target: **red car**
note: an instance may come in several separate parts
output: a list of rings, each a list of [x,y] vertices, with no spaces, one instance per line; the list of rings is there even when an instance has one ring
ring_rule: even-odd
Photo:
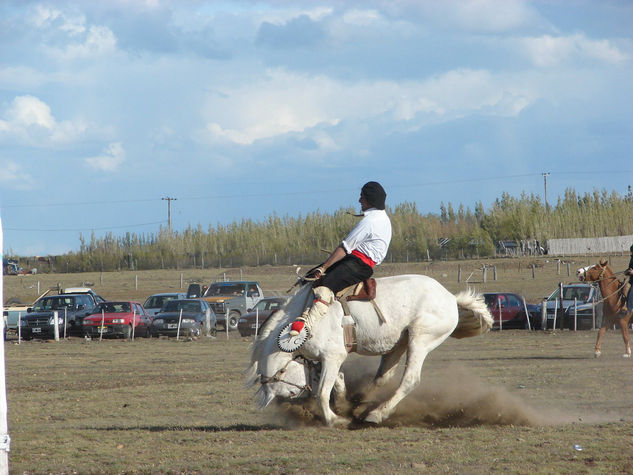
[[[151,327],[152,319],[145,309],[140,303],[133,301],[106,301],[99,304],[92,313],[84,318],[82,326],[84,335],[92,337],[107,336],[118,336],[129,340],[134,332],[134,336],[142,336],[148,338],[151,336]]]
[[[249,312],[240,317],[238,321],[238,331],[242,337],[253,335],[255,334],[255,328],[259,329],[266,319],[282,307],[286,303],[287,299],[286,297],[271,297],[260,300],[254,308]]]
[[[534,325],[534,317],[537,313],[536,306],[528,303],[524,304],[524,298],[517,294],[508,292],[487,292],[483,294],[486,303],[493,317],[493,329],[500,329],[500,315],[501,317],[501,329],[523,329],[528,328],[525,307],[530,315],[530,322]]]

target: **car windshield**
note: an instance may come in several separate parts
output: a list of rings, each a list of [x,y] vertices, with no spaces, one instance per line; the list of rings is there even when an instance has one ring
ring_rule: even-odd
[[[102,311],[106,313],[128,313],[131,311],[130,302],[104,302],[99,304],[94,313],[101,313]]]
[[[277,300],[262,300],[257,304],[253,310],[253,311],[257,310],[262,311],[275,310],[281,307],[282,304],[283,303]]]
[[[161,311],[166,312],[174,312],[182,310],[184,312],[200,312],[200,302],[196,301],[176,300],[169,300],[164,306]]]
[[[42,299],[36,303],[33,307],[33,311],[42,311],[57,310],[65,308],[74,308],[74,297],[54,296],[56,297],[49,297]]]
[[[588,287],[580,287],[574,286],[572,287],[563,287],[563,300],[572,300],[576,299],[579,301],[587,301],[589,298],[591,289]],[[558,289],[547,299],[551,301],[555,300],[560,299],[560,289]]]
[[[484,297],[486,305],[490,307],[497,305],[498,305],[497,301],[501,300],[502,306],[505,301],[505,296],[497,294],[485,294]]]
[[[168,301],[177,298],[173,295],[164,295],[162,296],[152,296],[147,299],[144,305],[145,308],[162,308],[164,304]]]
[[[218,284],[213,284],[209,287],[205,293],[204,297],[225,296],[235,296],[244,295],[245,288],[243,284],[228,284],[220,283]]]

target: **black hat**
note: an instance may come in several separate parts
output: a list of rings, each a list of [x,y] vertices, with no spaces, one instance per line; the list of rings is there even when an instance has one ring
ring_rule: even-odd
[[[378,182],[370,181],[363,186],[361,190],[361,194],[368,203],[373,207],[377,209],[384,210],[385,206],[386,193],[382,186]]]

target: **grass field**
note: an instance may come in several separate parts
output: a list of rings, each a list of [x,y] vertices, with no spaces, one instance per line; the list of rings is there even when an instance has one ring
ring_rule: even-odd
[[[39,341],[17,343],[11,338],[5,347],[11,450],[9,457],[11,473],[313,473],[318,472],[389,473],[633,473],[633,362],[620,358],[623,348],[619,333],[607,332],[601,359],[592,358],[596,331],[529,332],[520,330],[497,332],[462,340],[449,339],[426,358],[421,387],[401,403],[393,417],[380,427],[322,428],[296,408],[283,405],[256,412],[252,389],[243,386],[243,372],[248,364],[250,340],[231,334],[228,342],[222,333],[218,338],[179,342],[173,339],[85,341],[77,338],[59,342]],[[483,283],[475,273],[479,262],[383,266],[381,275],[409,272],[429,273],[454,291],[464,287],[466,278],[473,271],[470,284],[481,290],[508,290],[521,292],[532,302],[549,293],[558,281],[574,280],[550,261],[537,268],[537,279],[532,279],[528,261],[519,273],[517,260],[502,260],[485,264],[497,266],[497,281]],[[96,290],[111,299],[127,296],[143,300],[148,294],[179,287],[180,271],[116,273],[97,275],[44,275],[27,277],[72,286],[91,280]],[[266,291],[285,291],[293,281],[289,267],[243,271],[243,277],[259,279]],[[344,368],[351,387],[371,374],[378,360],[351,356]],[[27,278],[7,278],[4,296],[31,296]],[[200,278],[214,279],[220,272],[196,271]],[[581,259],[572,268],[595,262],[598,258]],[[613,270],[623,268],[628,260],[622,256],[622,263],[613,263]],[[462,283],[457,282],[457,266],[462,265]],[[183,271],[185,281],[195,273]]]

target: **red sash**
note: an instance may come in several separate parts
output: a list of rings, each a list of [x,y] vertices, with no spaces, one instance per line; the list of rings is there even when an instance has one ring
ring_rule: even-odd
[[[366,255],[357,250],[352,250],[351,254],[358,258],[363,262],[372,268],[377,264],[370,258]]]

